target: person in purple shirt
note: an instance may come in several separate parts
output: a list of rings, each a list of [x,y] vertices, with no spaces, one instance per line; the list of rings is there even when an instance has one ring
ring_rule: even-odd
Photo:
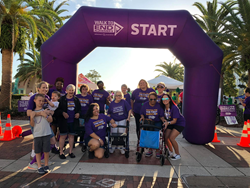
[[[58,77],[55,82],[55,88],[53,88],[49,89],[48,95],[51,99],[52,92],[55,91],[59,91],[62,97],[63,96],[67,93],[61,88],[63,88],[64,82],[64,78],[60,77]]]
[[[127,89],[128,89],[126,84],[124,84],[121,86],[121,90],[124,96],[124,100],[126,100],[131,107],[131,97],[129,93],[127,93]]]
[[[110,104],[110,96],[108,92],[104,90],[104,83],[102,81],[99,81],[98,80],[97,85],[99,89],[94,90],[92,93],[93,101],[98,104],[99,104],[100,108],[100,113],[104,114],[105,112],[105,107],[104,109],[105,104],[108,105]]]
[[[117,125],[126,126],[126,122],[129,121],[130,121],[130,117],[132,110],[131,112],[131,107],[125,99],[124,101],[124,97],[122,92],[120,91],[116,91],[114,95],[114,101],[112,101],[110,105],[108,110],[108,114],[111,118],[115,120],[115,122]],[[126,134],[126,129],[121,127],[117,128],[111,128],[111,134],[114,133],[119,133]],[[121,154],[125,154],[125,152],[124,147],[119,147]],[[110,153],[112,153],[115,151],[116,147],[112,147],[110,150]]]
[[[165,83],[161,82],[157,84],[157,92],[158,90],[157,97],[157,102],[160,103],[161,101],[161,99],[166,89],[167,89]]]
[[[74,143],[74,137],[76,129],[79,127],[79,119],[81,112],[81,105],[79,99],[75,96],[74,95],[75,91],[75,87],[73,84],[69,84],[66,89],[67,93],[67,94],[61,97],[59,101],[59,106],[54,112],[56,119],[57,117],[60,133],[59,145],[60,149],[60,156],[59,154],[60,159],[66,159],[66,158],[63,152],[63,149],[65,142],[66,137],[68,136],[69,140],[69,155],[71,158],[75,158],[75,156],[72,152],[73,147]]]
[[[250,88],[246,88],[245,93],[245,98],[246,96],[245,100],[240,99],[241,104],[243,105],[245,109],[244,112],[244,121],[250,120]]]
[[[174,156],[171,152],[169,156],[171,160],[177,160],[181,158],[179,151],[178,143],[175,140],[178,135],[184,130],[185,126],[185,119],[183,115],[181,114],[179,109],[170,96],[171,95],[165,94],[164,94],[162,98],[161,105],[164,110],[165,119],[164,121],[165,131],[165,140],[167,140],[169,139],[175,151],[175,152]],[[167,142],[164,143],[167,144]]]
[[[151,92],[148,97],[149,99],[149,101],[145,102],[141,108],[140,115],[141,115],[140,122],[146,120],[150,120],[156,126],[160,128],[162,127],[162,122],[164,122],[164,112],[159,103],[157,103],[157,95],[155,92]],[[153,153],[152,149],[149,149],[145,156],[148,157],[152,156],[153,154]],[[159,150],[156,150],[156,158],[160,158],[160,154]],[[158,131],[162,129],[160,129],[155,129],[155,131]]]
[[[137,138],[139,139],[140,125],[140,121],[139,121],[141,117],[140,112],[141,108],[144,103],[148,101],[148,96],[150,92],[155,92],[154,89],[150,88],[150,87],[147,81],[143,79],[142,79],[139,81],[138,88],[133,91],[131,99],[131,106],[134,117],[135,117],[136,127]]]
[[[107,123],[110,122],[112,127],[116,127],[115,121],[110,117],[104,114],[100,114],[99,111],[99,105],[96,103],[92,103],[89,107],[89,108],[86,115],[85,132],[84,138],[85,140],[85,144],[89,146],[89,158],[92,159],[96,157],[100,159],[103,157],[104,153],[104,145],[106,133]]]
[[[81,94],[77,94],[76,97],[78,97],[79,100],[81,104],[81,111],[80,118],[84,120],[83,122],[83,124],[86,118],[86,114],[89,107],[92,102],[93,104],[93,98],[89,93],[88,95],[89,87],[87,84],[83,84],[82,86],[81,84],[80,90]],[[80,137],[80,142],[84,141],[83,140],[83,136]],[[77,140],[77,136],[75,136],[75,143]],[[83,144],[78,144],[81,145]],[[81,124],[80,126],[82,126]]]

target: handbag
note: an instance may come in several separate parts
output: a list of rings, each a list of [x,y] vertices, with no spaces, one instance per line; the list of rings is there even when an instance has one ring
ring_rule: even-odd
[[[161,131],[155,131],[141,130],[140,139],[140,147],[146,148],[159,149],[160,132]]]

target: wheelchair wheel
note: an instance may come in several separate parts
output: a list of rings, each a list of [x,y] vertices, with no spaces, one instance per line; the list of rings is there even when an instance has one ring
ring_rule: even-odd
[[[129,158],[129,151],[125,151],[125,157],[128,158]]]
[[[82,152],[85,153],[87,148],[84,144],[81,149]]]
[[[104,153],[104,157],[107,158],[109,158],[109,154],[108,151],[105,151]]]
[[[164,164],[165,160],[164,155],[161,155],[160,159],[161,165],[162,167]]]
[[[136,157],[136,161],[139,162],[141,161],[142,155],[142,154],[138,152]]]

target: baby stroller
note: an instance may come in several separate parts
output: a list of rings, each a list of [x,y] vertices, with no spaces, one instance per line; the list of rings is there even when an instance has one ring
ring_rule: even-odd
[[[140,127],[140,132],[139,139],[137,144],[136,161],[139,162],[140,162],[145,148],[155,149],[159,149],[160,155],[160,162],[161,166],[163,166],[165,161],[165,157],[166,152],[164,140],[164,134],[163,127],[159,127],[155,126],[153,122],[150,120],[145,120],[144,123],[142,121]],[[159,131],[163,130],[162,131],[162,132]]]
[[[122,133],[111,133],[110,126],[108,127],[107,131],[108,135],[107,150],[106,149],[105,153],[107,152],[109,153],[109,149],[113,148],[111,147],[113,146],[123,146],[125,150],[125,157],[128,158],[129,158],[129,121],[125,122],[127,123],[126,126],[118,125],[117,128],[126,128],[127,130],[127,134],[125,135]],[[116,147],[115,147],[115,149],[119,149]],[[107,155],[109,156],[109,154]]]

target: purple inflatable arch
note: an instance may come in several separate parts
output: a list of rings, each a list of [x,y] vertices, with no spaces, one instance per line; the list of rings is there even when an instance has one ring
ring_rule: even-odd
[[[213,138],[214,132],[219,82],[220,77],[216,69],[220,72],[222,62],[223,54],[219,47],[207,36],[191,16],[189,12],[184,10],[176,11],[160,11],[98,8],[86,7],[81,7],[67,23],[42,45],[41,50],[43,74],[43,80],[53,84],[57,77],[64,77],[65,81],[65,86],[71,83],[76,85],[77,71],[77,64],[93,50],[97,47],[117,47],[152,48],[165,48],[170,50],[182,63],[185,67],[184,96],[183,113],[186,119],[186,128],[184,132],[184,136],[188,142],[199,144],[204,144],[210,142]]]

